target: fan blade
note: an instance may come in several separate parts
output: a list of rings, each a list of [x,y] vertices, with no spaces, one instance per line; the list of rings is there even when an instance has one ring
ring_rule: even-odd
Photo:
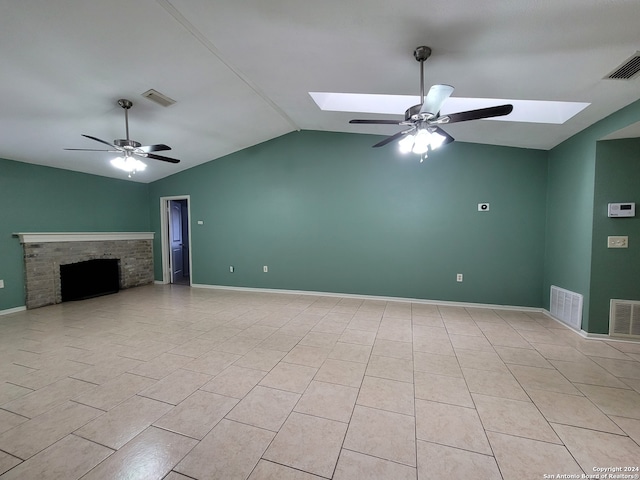
[[[444,145],[454,142],[454,138],[451,136],[445,131],[439,127],[436,127],[435,132],[445,137],[445,141],[444,139],[443,144]]]
[[[150,158],[152,159],[159,160],[171,163],[178,163],[181,161],[180,160],[168,157],[157,155],[150,153],[149,153],[145,155],[146,158]]]
[[[87,151],[102,152],[106,152],[121,153],[117,150],[112,150],[92,149],[88,149],[70,148],[66,148],[63,150],[74,151]]]
[[[512,112],[514,106],[510,104],[500,106],[490,107],[462,112],[452,114],[448,114],[449,119],[448,124],[474,120],[507,115]]]
[[[450,97],[454,90],[454,87],[447,85],[433,85],[429,91],[420,110],[420,114],[426,114],[437,115],[445,101]]]
[[[83,134],[82,135],[82,136],[104,144],[116,149],[116,150],[121,151],[121,149],[110,143],[95,137]]]
[[[397,133],[384,139],[373,146],[373,148],[376,148],[384,146],[392,142],[397,140],[404,135],[414,130],[414,128],[410,128],[410,129],[405,130]]]
[[[392,125],[398,125],[402,122],[394,120],[376,120],[358,119],[354,119],[349,121],[350,124],[371,124]]]
[[[152,145],[137,147],[141,150],[146,153],[158,151],[162,151],[171,150],[171,147],[168,146],[164,144],[155,144],[157,145]]]

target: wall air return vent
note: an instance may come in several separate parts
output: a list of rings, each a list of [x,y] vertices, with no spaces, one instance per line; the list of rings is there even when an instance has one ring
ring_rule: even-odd
[[[617,299],[610,299],[609,335],[614,336],[630,338],[640,338],[640,301],[621,300]]]
[[[142,96],[164,107],[167,107],[176,103],[176,101],[167,96],[162,94],[154,89],[150,89],[142,94]]]
[[[635,54],[604,78],[607,79],[612,79],[629,80],[633,78],[637,77],[640,72],[640,51]]]
[[[566,290],[552,285],[551,290],[550,312],[552,316],[575,329],[580,330],[582,321],[583,296],[577,293]]]

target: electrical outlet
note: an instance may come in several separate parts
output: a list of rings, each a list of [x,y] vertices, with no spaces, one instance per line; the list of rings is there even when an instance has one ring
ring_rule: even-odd
[[[266,266],[263,266],[263,271],[264,273],[268,273],[268,266],[264,265]]]
[[[458,282],[463,282],[463,274],[459,273],[458,275],[457,273],[456,280]]]
[[[229,266],[229,271],[230,273],[234,273],[234,266]]]
[[[628,236],[608,236],[607,248],[628,248]]]
[[[490,209],[490,204],[488,203],[479,203],[478,206],[478,211],[483,212],[489,211]]]
[[[198,220],[197,223],[199,225],[203,225],[204,223],[204,221],[200,220]]]
[[[0,288],[4,288],[4,280],[0,280]]]

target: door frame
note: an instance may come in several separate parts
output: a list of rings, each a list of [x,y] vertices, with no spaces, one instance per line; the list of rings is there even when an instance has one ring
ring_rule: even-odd
[[[192,272],[193,274],[192,264],[191,225],[191,204],[190,195],[180,195],[178,196],[170,196],[160,197],[161,237],[162,274],[162,284],[169,284],[171,281],[171,255],[170,250],[171,246],[168,239],[169,231],[169,202],[172,200],[187,200],[187,217],[188,245],[189,257],[188,261],[189,267],[189,285],[192,285]],[[183,222],[186,220],[183,217]]]

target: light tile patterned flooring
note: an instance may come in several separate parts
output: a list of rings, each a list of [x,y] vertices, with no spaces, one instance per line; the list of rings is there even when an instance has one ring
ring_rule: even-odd
[[[337,479],[542,479],[546,475],[594,473],[593,467],[640,467],[640,344],[586,340],[542,314],[347,298],[197,289],[180,286],[147,286],[100,298],[0,316],[0,471],[3,479],[215,479],[286,480]]]

